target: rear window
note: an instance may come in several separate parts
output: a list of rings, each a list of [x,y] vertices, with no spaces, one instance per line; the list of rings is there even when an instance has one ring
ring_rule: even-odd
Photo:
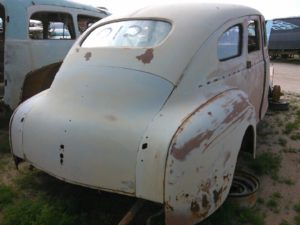
[[[160,44],[166,37],[169,33],[171,29],[171,24],[167,22],[162,21],[148,20],[133,20],[129,21],[124,21],[116,22],[104,25],[99,27],[92,31],[89,35],[83,42],[81,46],[86,48],[95,47],[151,47]]]

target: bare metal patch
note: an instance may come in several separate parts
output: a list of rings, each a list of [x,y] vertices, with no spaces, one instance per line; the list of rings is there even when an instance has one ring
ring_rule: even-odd
[[[136,57],[139,61],[141,61],[145,64],[147,64],[151,63],[152,60],[154,56],[153,53],[153,49],[147,49],[144,54],[141,55]]]

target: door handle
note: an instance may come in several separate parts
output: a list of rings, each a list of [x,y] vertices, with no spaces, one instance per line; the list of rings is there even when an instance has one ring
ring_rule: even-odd
[[[251,61],[247,61],[246,64],[247,69],[251,68],[252,64]]]

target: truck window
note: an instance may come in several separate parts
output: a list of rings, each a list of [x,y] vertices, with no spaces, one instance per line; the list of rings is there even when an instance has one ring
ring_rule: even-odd
[[[260,49],[259,42],[258,22],[254,20],[249,20],[248,23],[248,53],[259,50]]]
[[[32,15],[29,22],[29,37],[32,39],[42,40],[46,39],[55,40],[63,40],[74,39],[76,38],[74,26],[72,16],[66,13],[48,12],[37,12]]]
[[[93,17],[85,15],[78,15],[77,19],[78,23],[78,28],[81,34],[94,23],[101,19],[102,18]]]
[[[235,25],[224,32],[220,38],[218,40],[218,44],[217,49],[218,59],[221,61],[225,61],[225,60],[240,56],[242,51],[242,26],[240,25]]]

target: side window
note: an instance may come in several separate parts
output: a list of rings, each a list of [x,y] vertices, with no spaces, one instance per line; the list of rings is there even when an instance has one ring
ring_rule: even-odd
[[[240,25],[236,25],[226,30],[218,40],[218,44],[217,49],[218,58],[220,61],[224,61],[232,58],[240,56],[242,52],[242,26]]]
[[[48,12],[37,12],[32,15],[29,22],[29,36],[31,39],[44,40],[42,39],[60,40],[76,39],[72,16],[66,13]]]
[[[78,28],[81,34],[86,30],[94,23],[101,19],[102,18],[93,17],[85,15],[78,15],[77,19],[78,21]]]
[[[259,37],[258,22],[254,20],[249,20],[248,23],[248,51],[249,53],[255,51],[259,50],[260,49],[259,42]]]

